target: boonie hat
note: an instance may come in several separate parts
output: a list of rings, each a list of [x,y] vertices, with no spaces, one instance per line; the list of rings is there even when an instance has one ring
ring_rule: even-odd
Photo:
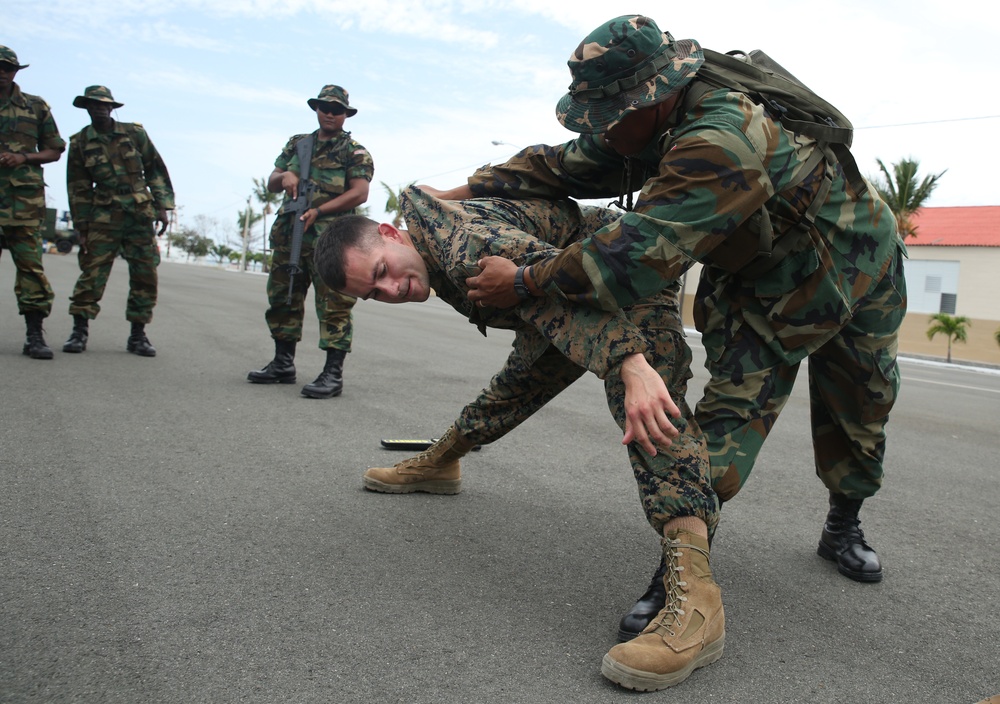
[[[8,63],[16,66],[18,70],[23,69],[28,67],[28,65],[20,65],[16,53],[11,49],[0,44],[0,63]]]
[[[667,32],[662,32],[651,18],[639,15],[624,15],[604,23],[585,38],[567,61],[573,82],[556,107],[557,118],[569,130],[580,133],[603,133],[619,122],[630,112],[657,104],[676,94],[688,84],[704,61],[704,54],[696,40],[676,40]]]
[[[339,86],[330,84],[323,87],[317,98],[308,99],[307,103],[311,109],[316,110],[319,103],[338,103],[345,107],[347,117],[351,117],[357,113],[357,109],[349,107],[348,92],[343,88]]]
[[[110,103],[113,108],[119,108],[123,106],[122,103],[115,101],[110,91],[106,86],[94,85],[86,88],[82,96],[77,96],[73,102],[73,106],[79,108],[86,108],[86,102],[91,101],[105,103]]]

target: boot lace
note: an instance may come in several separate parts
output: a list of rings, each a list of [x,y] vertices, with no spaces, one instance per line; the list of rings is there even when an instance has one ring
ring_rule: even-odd
[[[680,544],[680,540],[672,539],[664,539],[664,553],[666,560],[666,568],[664,579],[666,598],[664,607],[654,619],[651,625],[652,629],[662,628],[672,637],[676,636],[675,628],[682,626],[681,617],[686,614],[683,606],[687,599],[684,589],[688,583],[681,578],[684,567],[677,563],[677,558],[681,557],[683,553],[676,549]]]
[[[846,516],[840,516],[840,522],[839,529],[842,545],[847,546],[854,544],[860,544],[865,548],[871,550],[871,546],[866,541],[863,531],[860,527],[860,519],[856,517]]]

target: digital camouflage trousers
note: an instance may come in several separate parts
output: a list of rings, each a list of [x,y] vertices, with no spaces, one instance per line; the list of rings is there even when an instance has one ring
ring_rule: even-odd
[[[638,305],[627,311],[629,319],[642,331],[651,345],[651,364],[667,383],[668,390],[683,414],[675,423],[681,433],[669,449],[651,457],[635,443],[628,445],[628,456],[636,479],[641,502],[648,521],[659,534],[666,522],[675,517],[696,516],[705,521],[711,534],[718,523],[719,502],[712,488],[705,439],[684,399],[690,372],[691,353],[683,337],[665,309],[655,305]],[[504,366],[493,378],[477,399],[464,408],[455,423],[456,430],[473,444],[488,444],[507,434],[586,372],[584,368],[572,362],[551,345],[535,360],[528,358],[515,340],[514,348]],[[604,379],[608,407],[623,433],[625,421],[624,386],[618,368]]]

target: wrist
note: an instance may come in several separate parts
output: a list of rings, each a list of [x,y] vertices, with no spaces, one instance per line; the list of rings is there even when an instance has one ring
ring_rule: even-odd
[[[513,285],[515,293],[519,300],[526,300],[532,297],[532,294],[525,283],[525,279],[524,279],[527,266],[519,266],[515,273]]]

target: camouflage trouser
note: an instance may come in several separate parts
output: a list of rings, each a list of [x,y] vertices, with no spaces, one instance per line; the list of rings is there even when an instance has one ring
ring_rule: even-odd
[[[42,259],[42,242],[39,232],[39,224],[27,226],[15,225],[3,225],[2,230],[3,248],[9,250],[16,268],[14,287],[20,315],[39,312],[43,318],[50,314],[54,295],[50,285],[44,273]]]
[[[302,271],[294,277],[291,305],[288,303],[289,281],[288,263],[290,259],[289,230],[286,217],[277,219],[271,233],[271,245],[273,249],[272,264],[267,283],[269,306],[265,317],[273,339],[286,341],[297,342],[301,339],[305,307],[305,298],[310,286],[314,287],[315,308],[319,323],[319,349],[334,349],[350,352],[353,332],[352,311],[356,299],[329,289],[315,271],[313,267],[313,249],[315,234],[303,238],[299,266]]]
[[[885,444],[885,426],[899,389],[899,372],[896,359],[899,328],[906,311],[906,293],[901,252],[867,298],[860,301],[852,319],[835,336],[808,357],[812,430],[816,472],[831,492],[862,500],[874,495],[881,485]],[[695,413],[707,438],[715,490],[723,502],[732,499],[746,481],[764,441],[790,395],[799,365],[779,364],[758,340],[745,330],[740,332],[718,362],[707,364],[711,377]]]
[[[74,288],[69,309],[70,315],[79,315],[91,320],[96,318],[101,309],[99,303],[102,298],[116,257],[121,253],[127,261],[129,273],[129,289],[125,317],[129,322],[150,323],[157,300],[158,284],[157,266],[161,263],[153,222],[147,218],[139,218],[120,210],[112,212],[111,223],[90,223],[86,238],[86,252],[81,248],[77,256],[81,273]]]
[[[644,510],[651,525],[661,534],[663,524],[675,517],[696,516],[705,521],[712,535],[717,524],[719,504],[712,488],[704,438],[684,399],[690,372],[691,353],[682,336],[664,319],[670,317],[663,308],[653,305],[637,305],[628,311],[629,318],[652,344],[651,363],[667,383],[668,389],[682,411],[682,418],[676,422],[681,434],[669,449],[651,457],[634,443],[629,445],[628,452]],[[464,408],[454,426],[463,437],[476,444],[493,442],[512,430],[587,371],[572,362],[551,345],[534,362],[526,357],[515,339],[515,345],[505,365],[476,400]],[[625,423],[624,384],[617,370],[604,380],[609,409],[623,432]]]

